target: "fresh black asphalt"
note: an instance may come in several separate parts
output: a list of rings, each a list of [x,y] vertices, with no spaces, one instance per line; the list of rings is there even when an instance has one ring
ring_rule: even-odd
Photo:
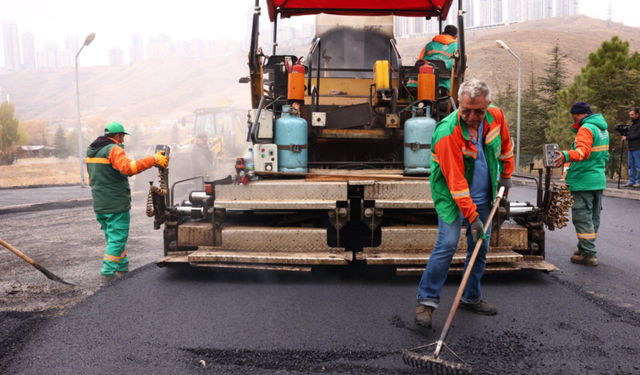
[[[169,269],[146,265],[98,292],[63,316],[48,318],[20,328],[27,339],[0,361],[0,372],[8,374],[214,374],[225,373],[244,374],[419,373],[401,361],[401,350],[437,341],[460,279],[454,276],[445,285],[441,307],[435,313],[433,330],[418,328],[412,323],[418,277],[395,277],[389,269],[349,269],[325,268],[308,275],[285,275],[254,272],[204,272],[188,268]],[[592,268],[571,264],[569,259],[576,242],[573,226],[547,233],[547,259],[561,270],[549,275],[531,271],[505,275],[487,275],[483,284],[483,296],[500,310],[495,317],[479,316],[466,311],[458,312],[446,343],[462,358],[472,365],[476,374],[640,374],[640,287],[637,220],[640,202],[614,198],[605,198],[602,224],[598,241],[600,266]],[[531,188],[519,187],[512,190],[511,199],[534,200],[535,191]]]

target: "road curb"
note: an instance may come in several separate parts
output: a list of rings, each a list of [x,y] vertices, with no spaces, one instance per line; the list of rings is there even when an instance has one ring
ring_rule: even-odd
[[[32,212],[37,211],[44,211],[58,209],[63,209],[80,207],[91,206],[92,204],[92,198],[84,198],[80,199],[75,199],[59,201],[31,204],[17,205],[5,207],[0,207],[0,215],[16,213]]]
[[[603,195],[608,197],[612,197],[626,199],[636,200],[640,200],[640,191],[621,189],[611,188],[607,187],[604,191]],[[536,182],[532,180],[514,178],[513,181],[515,185],[537,187]]]

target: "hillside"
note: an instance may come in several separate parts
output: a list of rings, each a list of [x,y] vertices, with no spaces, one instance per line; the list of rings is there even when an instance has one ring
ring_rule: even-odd
[[[210,60],[190,60],[148,61],[131,66],[113,67],[81,67],[79,73],[82,110],[113,120],[130,121],[144,119],[177,118],[189,114],[194,108],[218,105],[220,99],[231,98],[236,106],[249,107],[249,85],[237,83],[239,78],[248,74],[247,55],[242,53]],[[500,91],[509,82],[517,86],[517,60],[506,51],[496,47],[495,40],[501,39],[522,58],[523,87],[530,82],[532,70],[538,78],[545,68],[550,51],[557,39],[563,54],[567,54],[566,66],[571,76],[577,74],[586,63],[588,54],[596,50],[604,40],[609,40],[614,34],[631,43],[632,52],[640,49],[640,29],[616,24],[608,28],[606,22],[581,16],[533,21],[493,29],[467,32],[468,77],[484,78],[496,90]],[[16,108],[19,120],[62,118],[73,120],[76,115],[75,69],[69,69],[37,70],[0,75],[0,85],[2,92],[9,95]],[[400,50],[406,64],[411,63],[428,40],[422,39],[399,40]]]

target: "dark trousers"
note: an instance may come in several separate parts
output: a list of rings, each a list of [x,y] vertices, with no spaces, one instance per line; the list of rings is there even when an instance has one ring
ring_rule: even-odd
[[[583,256],[587,257],[591,257],[596,255],[595,241],[597,237],[600,224],[600,216],[602,208],[602,202],[603,190],[595,190],[593,191],[572,191],[574,202],[572,209],[572,221],[576,230],[578,239],[578,249]]]

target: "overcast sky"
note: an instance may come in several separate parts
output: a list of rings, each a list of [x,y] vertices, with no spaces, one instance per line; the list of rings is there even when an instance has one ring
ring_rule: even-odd
[[[146,44],[149,37],[164,34],[170,35],[172,43],[177,40],[230,38],[239,41],[243,39],[247,33],[249,20],[255,0],[191,0],[171,1],[127,0],[94,1],[86,0],[0,0],[0,21],[13,21],[17,23],[19,36],[28,30],[35,35],[36,50],[42,50],[45,42],[57,42],[59,49],[65,49],[64,42],[68,36],[76,36],[81,44],[89,33],[96,33],[96,39],[89,47],[84,49],[80,57],[83,66],[108,64],[108,50],[115,47],[124,48],[126,62],[128,58],[128,49],[131,44],[131,34],[141,33]],[[613,21],[620,22],[630,26],[640,26],[640,0],[580,0],[579,12],[593,18],[607,19],[609,6],[611,4]],[[4,51],[0,48],[0,66],[4,67]],[[261,0],[264,16],[266,2]]]

